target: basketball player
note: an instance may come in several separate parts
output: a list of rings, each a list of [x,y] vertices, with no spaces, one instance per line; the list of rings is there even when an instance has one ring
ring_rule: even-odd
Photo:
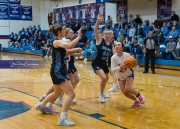
[[[124,46],[124,44],[119,42],[116,42],[115,48],[115,52],[117,52],[112,56],[111,61],[111,68],[113,73],[114,71],[117,75],[119,83],[120,84],[122,93],[128,98],[133,100],[135,101],[132,106],[132,107],[136,107],[145,102],[145,100],[142,94],[138,93],[134,88],[133,90],[132,86],[134,78],[134,71],[131,69],[127,68],[127,67],[124,63],[125,59],[130,56],[130,54],[125,52],[123,52]]]
[[[66,61],[66,49],[71,49],[77,44],[81,37],[82,36],[81,29],[80,29],[78,33],[78,37],[71,42],[70,43],[66,43],[62,41],[63,36],[64,38],[66,28],[62,25],[55,25],[50,27],[50,31],[52,31],[56,38],[54,42],[53,41],[52,56],[52,61],[50,73],[51,77],[53,82],[54,92],[50,94],[40,103],[35,106],[35,109],[40,111],[43,113],[44,108],[47,103],[52,100],[55,99],[61,95],[61,90],[65,92],[67,95],[67,96],[62,107],[62,110],[61,115],[57,123],[58,125],[63,126],[74,126],[74,123],[69,120],[67,116],[67,112],[70,105],[75,95],[73,87],[67,76]]]
[[[69,77],[73,87],[75,90],[75,88],[79,81],[78,74],[77,70],[74,64],[74,56],[81,56],[80,55],[79,53],[75,53],[74,55],[73,53],[73,56],[70,56],[70,60],[68,62],[68,77]],[[72,29],[68,28],[66,28],[66,32],[65,37],[67,38],[63,38],[63,42],[64,40],[67,44],[68,43],[73,39],[74,35],[74,33]],[[62,102],[63,92],[62,95],[57,99],[58,105],[62,105]],[[77,102],[74,98],[72,102],[73,103],[77,103]]]
[[[112,45],[111,45],[109,40],[110,34],[109,30],[105,30],[104,33],[104,38],[101,38],[100,34],[98,33],[99,23],[103,18],[103,14],[99,14],[97,18],[95,26],[94,31],[96,42],[96,46],[95,51],[93,55],[91,64],[93,69],[94,69],[95,73],[99,76],[101,80],[100,85],[100,91],[98,95],[100,103],[101,102],[105,102],[105,99],[103,98],[109,98],[110,96],[104,93],[104,90],[106,86],[108,79],[108,74],[109,72],[108,67],[106,61],[107,57],[112,53],[112,49],[113,49]]]
[[[110,92],[117,92],[120,87],[119,86],[116,75],[111,71],[111,57],[113,56],[114,52],[114,50],[112,54],[111,52],[111,54],[108,58],[108,66],[110,73],[113,78],[113,86],[107,91]],[[113,48],[115,44],[114,38],[114,34],[113,31],[110,31],[110,42],[112,46]]]

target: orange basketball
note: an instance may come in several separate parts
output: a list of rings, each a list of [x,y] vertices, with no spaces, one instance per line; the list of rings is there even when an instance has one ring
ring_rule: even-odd
[[[130,56],[126,58],[125,61],[125,66],[126,64],[128,68],[132,68],[136,67],[137,63],[136,59],[134,57]]]

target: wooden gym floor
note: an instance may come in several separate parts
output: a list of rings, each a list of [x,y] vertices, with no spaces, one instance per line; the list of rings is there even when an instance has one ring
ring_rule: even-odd
[[[111,98],[106,99],[106,104],[99,103],[97,95],[99,90],[99,78],[94,73],[89,62],[85,65],[83,61],[76,62],[76,66],[82,78],[81,79],[75,90],[76,94],[77,104],[72,104],[69,111],[69,117],[76,125],[73,127],[63,127],[57,126],[57,121],[59,117],[59,114],[54,115],[48,114],[42,114],[34,109],[33,106],[39,102],[38,97],[42,96],[52,84],[49,72],[51,61],[50,59],[41,59],[45,64],[45,68],[35,69],[0,69],[0,100],[3,102],[20,102],[28,109],[22,113],[18,113],[16,112],[22,109],[16,108],[11,108],[16,104],[12,104],[6,111],[1,109],[5,106],[1,103],[0,107],[0,115],[6,115],[11,112],[10,117],[4,119],[0,119],[0,129],[63,129],[67,128],[78,129],[179,129],[180,125],[179,121],[180,117],[180,72],[175,70],[157,69],[155,75],[150,73],[146,74],[143,74],[143,68],[135,68],[135,78],[133,87],[140,91],[145,96],[146,100],[146,103],[136,108],[130,108],[133,102],[125,97],[120,91],[118,92],[108,93]],[[37,59],[42,58],[37,56],[8,53],[0,53],[0,60],[11,60],[15,59],[24,60]],[[112,86],[112,78],[110,76],[105,92]],[[61,108],[55,104],[54,108],[61,111]]]

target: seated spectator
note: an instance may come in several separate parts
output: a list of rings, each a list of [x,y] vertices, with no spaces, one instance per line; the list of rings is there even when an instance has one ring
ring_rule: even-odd
[[[119,42],[123,43],[124,39],[124,36],[122,32],[119,32],[119,34],[116,40],[118,42]]]
[[[177,45],[175,51],[175,58],[176,60],[180,60],[180,36],[179,34]]]
[[[168,26],[167,28],[165,21],[163,24],[163,27],[161,27],[161,31],[163,32],[164,36],[167,36],[168,32]]]
[[[24,46],[28,46],[28,39],[25,38],[23,39],[21,44]]]
[[[129,14],[128,23],[128,25],[130,25],[134,23],[134,17],[133,19],[132,14]]]
[[[131,43],[128,38],[127,36],[123,42],[124,46],[124,52],[130,53],[130,50],[129,50]]]
[[[116,25],[115,25],[120,31],[121,27],[121,20],[120,16],[118,16]]]
[[[22,39],[26,38],[25,30],[26,29],[22,28],[21,33],[21,37]]]
[[[159,44],[162,42],[164,42],[165,38],[163,33],[160,28],[160,27],[159,25],[156,29],[155,34],[154,32],[154,36],[157,40]]]
[[[133,56],[134,56],[135,59],[136,57],[137,63],[137,67],[140,67],[140,59],[144,57],[144,54],[141,47],[140,46],[137,41],[135,42],[134,43],[134,44],[132,48],[132,50],[130,54]]]
[[[51,60],[52,55],[52,51],[50,43],[50,41],[48,41],[47,44],[46,43],[44,49],[42,48],[45,52],[45,58],[48,58],[48,56]]]
[[[171,22],[167,24],[169,25],[167,26],[177,26],[175,25],[179,24],[179,17],[174,10],[173,12],[172,10]]]
[[[109,30],[112,26],[112,21],[109,15],[108,18],[106,21],[106,25]]]
[[[90,23],[87,23],[87,28],[86,26],[87,30],[88,31],[92,31],[92,27],[91,27]]]
[[[77,32],[81,27],[80,23],[77,21],[75,25],[75,30],[74,28],[75,31],[73,32]]]
[[[49,38],[50,40],[50,35],[48,31],[47,30],[45,37],[44,36],[44,41],[48,42],[47,41]]]
[[[175,26],[173,26],[172,29],[173,30],[169,32],[167,36],[167,37],[172,36],[173,41],[176,42],[177,42],[178,36],[179,36],[179,32],[177,31]],[[165,42],[165,46],[168,42],[168,38]]]
[[[140,35],[142,37],[144,33],[143,30],[143,29],[139,23],[135,34],[135,36],[138,38]]]
[[[134,20],[135,23],[138,24],[142,25],[142,19],[138,17],[140,16],[137,14],[136,13],[136,18]]]
[[[126,14],[124,17],[123,26],[122,30],[124,28],[127,23],[128,25],[128,19]]]
[[[28,30],[28,28],[26,28],[25,33],[24,39],[25,38],[26,39],[30,39],[28,38],[33,36],[30,36],[30,34]]]
[[[34,25],[32,29],[33,35],[37,30],[37,29],[35,25]]]
[[[131,38],[135,36],[136,30],[133,24],[131,24],[131,27],[129,31],[129,38]]]
[[[134,45],[134,42],[138,42],[137,41],[135,37],[132,37],[130,44],[131,42],[129,50],[131,54],[132,53],[132,49]]]
[[[12,31],[10,35],[9,36],[10,41],[9,39],[8,43],[8,47],[13,47],[14,45],[14,33]]]
[[[127,37],[129,36],[129,30],[128,25],[125,25],[125,29],[123,31],[124,36]]]
[[[141,36],[139,36],[137,40],[138,43],[141,47],[144,42],[144,38]]]
[[[154,25],[155,24],[151,23],[150,30],[151,31],[154,33],[155,32]]]
[[[169,42],[168,42],[166,47],[166,51],[162,52],[163,59],[167,59],[165,57],[166,55],[170,54],[173,59],[173,55],[175,58],[174,54],[175,55],[176,44],[177,43],[173,42],[173,40],[172,36],[169,36]]]
[[[163,25],[163,20],[162,22],[161,17],[158,17],[157,20],[155,20],[153,24],[155,25],[153,26],[158,26],[162,27]]]
[[[89,39],[86,47],[86,48],[88,48],[83,51],[84,59],[85,64],[87,61],[88,54],[92,54],[90,53],[95,50],[95,46],[94,41],[91,41],[91,44],[90,41]]]

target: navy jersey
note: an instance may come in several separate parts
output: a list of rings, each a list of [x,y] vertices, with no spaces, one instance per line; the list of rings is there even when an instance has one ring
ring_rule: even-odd
[[[52,60],[51,69],[51,73],[55,73],[56,75],[56,73],[67,74],[66,59],[66,49],[64,48],[55,48],[53,45],[52,50]],[[57,40],[59,39],[54,39]]]
[[[75,60],[74,56],[70,56],[70,58],[69,65],[74,64],[74,58]]]
[[[107,59],[107,57],[111,55],[112,51],[112,45],[111,44],[109,45],[106,44],[104,39],[102,37],[102,41],[100,45],[96,45],[94,55],[93,53],[92,60],[94,62],[105,63]]]

